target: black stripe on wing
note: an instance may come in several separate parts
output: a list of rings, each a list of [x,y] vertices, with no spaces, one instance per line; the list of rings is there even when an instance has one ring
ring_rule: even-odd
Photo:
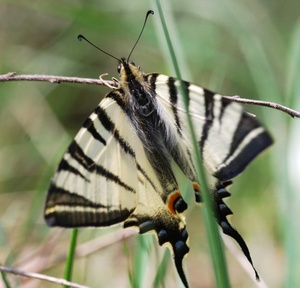
[[[233,178],[242,172],[251,161],[261,152],[273,143],[273,141],[270,135],[260,124],[255,118],[244,112],[241,116],[239,123],[235,132],[233,136],[229,152],[223,162],[224,163],[218,171],[216,171],[214,175],[221,181],[225,181]],[[251,132],[253,135],[251,138]],[[233,157],[234,154],[238,154],[236,155]]]
[[[109,180],[114,182],[120,186],[131,192],[136,193],[136,191],[125,183],[116,175],[106,169],[102,166],[95,163],[92,159],[85,155],[83,151],[78,144],[77,144],[75,140],[74,140],[69,147],[68,151],[72,157],[74,159],[82,166],[87,170],[92,173],[94,172],[104,177]]]
[[[126,112],[125,109],[126,105],[124,99],[124,91],[122,89],[118,89],[118,90],[113,91],[109,93],[106,97],[107,98],[113,99],[124,112]]]
[[[140,165],[140,164],[137,163],[137,168],[140,173],[141,171],[141,173],[150,184],[154,190],[154,191],[158,191],[158,190],[151,179],[146,172]]]
[[[105,111],[102,107],[98,106],[95,110],[94,113],[97,114],[98,118],[99,119],[106,130],[111,132],[116,140],[117,140],[124,152],[129,154],[133,157],[135,157],[135,155],[134,150],[133,150],[125,139],[121,137],[119,132],[115,125],[112,121],[108,116]]]
[[[213,124],[214,116],[214,93],[208,90],[204,89],[203,88],[204,93],[205,105],[205,121],[203,126],[201,135],[200,144],[201,153],[203,152],[203,148],[205,144],[205,142],[208,137],[209,131],[211,128]]]
[[[255,119],[255,118],[245,113],[244,112],[241,116],[241,117],[237,126],[237,129],[233,137],[228,157],[233,154],[243,140],[247,135],[248,133],[257,128],[261,127],[261,126]]]
[[[153,92],[154,90],[154,93],[156,89],[156,85],[157,77],[161,74],[156,73],[152,73],[145,75],[145,76],[144,80],[149,83],[150,86]]]
[[[177,109],[178,93],[177,88],[175,84],[176,79],[170,76],[167,84],[169,88],[169,98],[171,104],[172,104],[171,108],[172,107],[173,114],[175,121],[177,129],[178,134],[181,135],[181,126]]]
[[[224,112],[227,106],[233,103],[231,101],[227,99],[222,97],[220,100],[221,101],[221,105],[219,117],[219,121],[222,122],[222,119],[224,115]]]
[[[62,171],[67,171],[74,174],[79,176],[86,181],[90,182],[89,179],[88,179],[77,169],[69,164],[65,159],[62,159],[57,169],[57,172]]]
[[[87,128],[87,129],[94,138],[99,141],[104,145],[106,145],[106,142],[104,138],[99,134],[94,125],[93,121],[89,118],[84,122],[83,127]]]
[[[49,226],[77,227],[84,226],[107,226],[124,221],[135,209],[129,210],[125,208],[120,210],[119,206],[115,211],[110,205],[105,205],[91,201],[80,195],[65,190],[59,187],[56,187],[54,183],[51,183],[46,201],[45,214],[45,220]]]

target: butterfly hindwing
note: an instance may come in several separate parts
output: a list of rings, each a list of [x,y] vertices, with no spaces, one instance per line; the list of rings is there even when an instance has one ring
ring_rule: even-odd
[[[124,223],[124,227],[138,227],[140,233],[154,232],[158,239],[159,244],[168,246],[171,250],[178,273],[186,287],[189,287],[182,267],[182,261],[185,255],[189,252],[188,241],[188,236],[186,228],[185,220],[182,213],[188,208],[180,193],[177,182],[172,169],[168,153],[163,146],[160,134],[164,128],[159,125],[162,119],[152,111],[151,104],[146,109],[142,109],[142,117],[137,116],[138,112],[132,114],[132,111],[126,111],[126,106],[122,108],[128,116],[131,122],[135,137],[139,136],[139,138],[132,142],[137,143],[138,141],[141,145],[134,145],[138,175],[139,190],[138,197],[138,204],[135,210]],[[122,106],[122,102],[117,94],[111,94],[117,103]],[[145,111],[150,109],[151,112],[147,117],[147,121],[145,121],[144,116]],[[156,129],[152,133],[152,124]],[[152,123],[150,126],[146,123]],[[161,153],[158,152],[162,149]]]

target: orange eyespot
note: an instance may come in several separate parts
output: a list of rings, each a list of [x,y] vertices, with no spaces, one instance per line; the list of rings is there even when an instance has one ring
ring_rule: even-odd
[[[198,183],[194,182],[193,181],[193,185],[194,191],[196,191],[200,192],[201,190],[201,189]]]
[[[167,202],[167,206],[169,210],[172,214],[176,214],[175,205],[176,201],[180,198],[182,198],[182,197],[179,191],[175,190],[177,191],[175,191],[168,196]]]

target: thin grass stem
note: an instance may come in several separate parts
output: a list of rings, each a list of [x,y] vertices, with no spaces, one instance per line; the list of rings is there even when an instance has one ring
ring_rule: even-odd
[[[194,153],[196,162],[196,167],[198,178],[201,184],[201,189],[205,205],[203,210],[206,229],[207,231],[211,257],[213,264],[216,282],[216,286],[224,288],[230,287],[225,258],[223,250],[223,246],[217,225],[213,216],[212,209],[212,203],[209,191],[205,173],[202,165],[202,161],[201,156],[199,151],[199,147],[193,127],[190,115],[187,112],[188,126],[190,127],[190,131],[194,149]],[[161,21],[162,28],[164,32],[172,61],[177,78],[181,81],[182,79],[180,69],[174,50],[165,19],[163,13],[161,5],[159,0],[155,0]],[[181,88],[186,111],[188,111],[188,95],[184,92],[185,90]]]

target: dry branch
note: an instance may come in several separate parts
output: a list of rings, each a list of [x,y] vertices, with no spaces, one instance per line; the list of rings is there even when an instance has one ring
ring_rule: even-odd
[[[223,96],[223,97],[232,101],[239,102],[239,103],[255,105],[263,106],[279,110],[290,115],[291,117],[296,118],[300,118],[300,112],[297,111],[282,105],[278,104],[274,102],[270,102],[266,101],[256,100],[241,98],[238,96]]]
[[[39,272],[49,269],[58,264],[66,260],[66,254],[64,250],[58,254],[51,260],[44,261],[42,260],[48,256],[43,252],[52,250],[54,242],[57,241],[57,235],[52,238],[34,254],[30,255],[30,259],[23,259],[18,263],[18,267],[22,270],[27,270]],[[85,257],[95,252],[105,248],[125,239],[126,239],[138,233],[133,229],[118,229],[120,230],[113,231],[108,234],[79,245],[76,248],[76,257]]]
[[[41,81],[55,83],[76,83],[83,84],[100,85],[104,85],[110,87],[116,87],[116,81],[103,80],[100,75],[100,79],[96,79],[75,77],[71,77],[48,75],[17,75],[16,72],[10,72],[6,74],[0,75],[0,82],[15,81]],[[291,116],[296,118],[300,118],[300,112],[294,110],[287,107],[273,102],[254,100],[242,98],[238,96],[223,96],[226,98],[239,103],[255,105],[263,106],[279,110],[290,115]],[[102,75],[107,75],[106,73]]]
[[[1,75],[0,76],[0,82],[15,81],[40,81],[60,84],[61,83],[77,83],[82,84],[103,85],[107,85],[115,86],[115,82],[113,81],[109,81],[101,79],[82,78],[78,77],[54,76],[56,75],[17,75],[16,72],[9,72],[9,73]]]
[[[81,285],[71,282],[70,282],[64,279],[58,278],[53,277],[37,273],[29,272],[27,272],[17,269],[4,266],[0,266],[0,271],[9,273],[14,274],[20,276],[28,277],[32,278],[46,281],[58,284],[76,288],[89,288],[86,286]]]

